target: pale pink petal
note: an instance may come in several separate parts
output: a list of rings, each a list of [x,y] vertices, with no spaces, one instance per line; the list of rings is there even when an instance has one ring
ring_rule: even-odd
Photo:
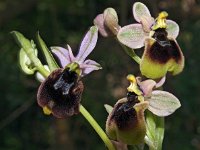
[[[51,52],[52,50],[53,54],[55,54],[58,58],[62,67],[64,68],[65,66],[71,62],[69,51],[67,49],[60,47],[51,47]]]
[[[72,51],[71,47],[68,45],[67,46],[68,50],[70,59],[72,63],[74,61],[75,59],[75,58]]]
[[[82,65],[81,63],[80,67],[82,70],[82,76],[84,76],[92,72],[92,71],[102,69],[101,65],[98,63],[92,60],[86,60]]]
[[[161,78],[161,80],[157,83],[155,87],[158,88],[162,86],[165,82],[166,78],[166,76],[165,76]]]
[[[168,37],[170,37],[174,39],[176,39],[179,33],[179,25],[174,21],[170,20],[166,20],[167,26],[166,31],[167,29],[168,35]]]
[[[149,9],[148,10],[147,6],[140,2],[136,2],[135,4],[134,2],[133,9],[133,15],[135,19],[137,22],[141,22],[141,17],[145,16],[146,17],[151,17],[151,15]]]
[[[181,105],[181,104],[177,97],[176,97],[172,94],[168,92],[164,91],[156,90],[157,91],[153,91],[152,94],[151,98],[148,99],[149,103],[149,105],[148,110],[152,112],[154,114],[158,116],[164,117],[169,115],[175,112]]]
[[[151,30],[152,25],[156,22],[155,21],[153,17],[146,16],[142,16],[141,19],[141,23],[143,27],[143,29],[144,31],[149,33]]]
[[[144,32],[143,28],[141,24],[132,24],[125,26],[120,29],[117,36],[118,40],[123,44],[133,49],[135,49],[143,47],[144,45],[145,38],[148,36],[148,33]]]
[[[156,85],[156,82],[153,80],[149,79],[141,82],[141,78],[137,78],[139,77],[135,78],[137,79],[137,82],[141,90],[142,90],[145,97],[150,97],[153,89]]]
[[[81,43],[81,45],[77,56],[76,57],[76,61],[78,61],[80,63],[84,62],[84,61],[86,58],[92,51],[96,45],[98,36],[98,28],[96,26],[92,26],[88,32],[86,34]]]

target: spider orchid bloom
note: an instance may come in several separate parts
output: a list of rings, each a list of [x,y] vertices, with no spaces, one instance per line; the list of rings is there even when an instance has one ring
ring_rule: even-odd
[[[53,71],[41,84],[38,90],[37,97],[38,104],[43,108],[43,112],[48,115],[51,114],[58,118],[65,118],[79,113],[79,107],[83,90],[84,88],[82,81],[80,79],[84,76],[95,70],[101,69],[99,64],[92,60],[85,60],[87,56],[91,53],[95,46],[97,41],[98,32],[97,28],[94,26],[90,28],[90,29],[85,36],[82,42],[80,47],[79,52],[75,58],[72,53],[71,49],[68,45],[68,50],[60,47],[52,47],[52,51],[58,58],[60,62],[62,68],[59,68]]]
[[[154,90],[152,89],[157,87],[162,86],[165,80],[164,78],[158,83],[150,79],[144,81],[140,81],[140,78],[136,78],[132,75],[128,75],[127,78],[130,82],[130,86],[126,89],[128,90],[127,97],[121,99],[117,101],[113,108],[109,105],[105,105],[107,111],[108,111],[109,115],[106,122],[106,131],[110,139],[130,145],[140,144],[144,142],[144,138],[146,134],[146,124],[144,115],[144,111],[147,109],[153,113],[159,116],[167,116],[174,112],[178,108],[180,107],[180,103],[176,97],[169,93],[164,91]]]
[[[152,18],[150,13],[147,7],[143,4],[137,1],[133,6],[133,13],[135,20],[140,23],[125,26],[120,29],[117,36],[118,40],[125,45],[133,49],[141,48],[141,47],[145,46],[145,48],[140,65],[141,74],[149,78],[156,79],[165,76],[167,72],[171,72],[174,75],[179,74],[183,70],[184,64],[184,57],[180,48],[178,44],[175,40],[179,33],[179,27],[177,23],[171,20],[166,19],[168,15],[166,12],[161,12],[156,19]]]

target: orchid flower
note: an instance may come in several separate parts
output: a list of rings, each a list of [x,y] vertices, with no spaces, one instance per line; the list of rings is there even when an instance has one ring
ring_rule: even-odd
[[[141,48],[141,47],[145,46],[143,55],[140,64],[140,70],[143,75],[147,77],[152,79],[161,78],[166,75],[167,72],[171,72],[174,75],[178,74],[183,71],[184,63],[184,57],[182,52],[178,44],[175,39],[178,35],[179,31],[179,27],[177,23],[171,20],[166,19],[168,15],[167,12],[161,12],[155,20],[151,15],[150,12],[146,6],[140,2],[136,2],[133,6],[133,13],[135,20],[139,23],[135,24],[132,24],[122,27],[119,31],[117,35],[118,40],[123,44],[133,49]]]
[[[178,99],[172,94],[165,91],[155,90],[154,89],[159,87],[163,85],[165,81],[165,78],[163,78],[157,83],[153,80],[149,79],[142,82],[140,77],[135,78],[133,75],[128,75],[127,78],[130,82],[130,86],[126,89],[128,90],[127,97],[121,99],[117,101],[113,108],[109,105],[105,105],[106,109],[109,114],[106,124],[106,131],[109,137],[113,140],[124,143],[130,145],[140,144],[144,142],[144,138],[146,134],[146,125],[145,121],[144,112],[147,109],[157,116],[167,116],[173,113],[176,109],[180,107],[180,103]]]
[[[69,45],[67,49],[60,47],[52,47],[51,49],[53,53],[57,56],[62,68],[59,68],[53,71],[41,84],[38,90],[37,97],[38,104],[43,108],[44,113],[48,115],[52,114],[58,118],[65,118],[79,113],[79,107],[84,86],[80,78],[86,75],[95,70],[101,69],[100,65],[96,62],[92,60],[85,60],[88,55],[92,52],[95,46],[97,41],[98,33],[97,27],[93,26],[86,34],[82,42],[80,47],[79,52],[75,58]],[[42,79],[40,75],[39,78]]]

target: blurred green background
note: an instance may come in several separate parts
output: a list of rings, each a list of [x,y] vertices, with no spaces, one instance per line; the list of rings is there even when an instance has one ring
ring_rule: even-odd
[[[37,106],[36,97],[37,89],[39,85],[34,76],[28,76],[22,73],[19,67],[18,60],[18,56],[19,48],[11,36],[10,31],[15,30],[22,32],[27,38],[35,40],[35,34],[38,30],[48,46],[64,46],[68,43],[72,47],[74,52],[77,52],[81,39],[90,26],[92,26],[94,17],[108,7],[114,7],[118,13],[121,26],[135,22],[132,15],[132,6],[135,0],[56,0],[0,0],[0,105],[0,150],[23,150],[21,149],[38,150],[65,150],[101,150],[105,149],[104,144],[84,118],[80,114],[65,120],[60,120],[50,116],[45,116],[42,112],[41,108]],[[169,76],[165,85],[164,89],[174,94],[180,99],[182,106],[175,114],[166,118],[166,129],[164,143],[164,150],[187,150],[200,149],[200,98],[199,94],[200,90],[200,70],[199,66],[200,60],[200,0],[145,0],[141,1],[148,6],[153,16],[157,16],[158,12],[162,10],[168,11],[170,19],[175,20],[180,26],[180,35],[177,39],[182,49],[186,59],[184,72],[176,77]],[[94,72],[83,79],[85,84],[85,89],[82,101],[83,105],[89,110],[104,129],[107,116],[103,106],[106,103],[112,105],[120,98],[125,96],[128,83],[125,76],[129,73],[133,73],[140,76],[136,63],[131,60],[125,53],[116,41],[110,38],[105,39],[100,36],[97,45],[90,57],[98,62],[102,65],[103,70]]]

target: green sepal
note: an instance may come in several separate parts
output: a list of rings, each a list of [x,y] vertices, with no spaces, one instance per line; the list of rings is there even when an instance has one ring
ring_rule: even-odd
[[[45,43],[39,34],[39,33],[38,31],[36,36],[37,36],[38,43],[45,57],[47,63],[51,72],[58,68],[59,68],[59,67],[55,60],[53,56],[47,47]]]

